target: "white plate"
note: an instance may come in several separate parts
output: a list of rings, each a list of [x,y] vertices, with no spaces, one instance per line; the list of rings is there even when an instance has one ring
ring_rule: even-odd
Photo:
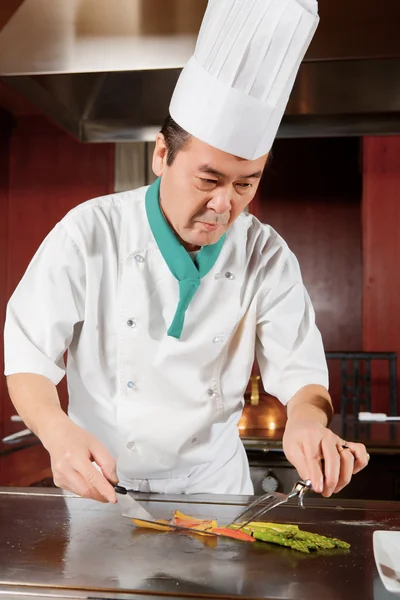
[[[400,596],[400,531],[387,531],[374,531],[373,536],[373,542],[374,556],[380,577],[384,585],[387,590]]]

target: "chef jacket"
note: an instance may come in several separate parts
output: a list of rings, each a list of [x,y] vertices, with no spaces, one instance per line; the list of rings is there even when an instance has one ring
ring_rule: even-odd
[[[228,231],[215,263],[203,278],[187,309],[180,338],[167,335],[179,302],[179,286],[161,252],[149,224],[145,202],[149,187],[90,200],[69,212],[45,238],[8,303],[5,330],[5,374],[33,373],[45,376],[57,385],[67,372],[70,419],[96,436],[116,459],[121,483],[133,489],[170,493],[252,493],[248,462],[237,430],[256,351],[265,390],[286,404],[297,391],[309,384],[329,385],[324,351],[312,305],[303,284],[298,262],[282,238],[270,227],[259,222],[253,215],[242,214]]]

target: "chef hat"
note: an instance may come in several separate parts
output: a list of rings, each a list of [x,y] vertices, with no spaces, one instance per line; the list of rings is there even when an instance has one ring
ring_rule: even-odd
[[[194,54],[182,72],[171,100],[170,115],[184,129],[207,144],[226,152],[252,161],[269,152],[283,116],[298,70],[318,25],[318,5],[316,0],[209,0]]]

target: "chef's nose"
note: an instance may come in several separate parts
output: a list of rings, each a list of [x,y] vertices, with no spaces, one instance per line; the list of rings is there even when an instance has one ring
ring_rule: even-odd
[[[221,186],[214,191],[212,197],[208,203],[208,207],[214,210],[218,214],[222,214],[230,212],[232,203],[232,192],[230,186]]]

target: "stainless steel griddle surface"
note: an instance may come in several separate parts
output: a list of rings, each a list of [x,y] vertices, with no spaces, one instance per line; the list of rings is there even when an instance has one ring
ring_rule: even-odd
[[[180,533],[162,533],[135,529],[129,519],[121,517],[118,506],[101,504],[40,489],[39,493],[3,488],[0,493],[0,596],[12,592],[22,595],[31,593],[62,597],[87,598],[110,598],[183,597],[300,600],[385,600],[391,596],[386,593],[379,579],[373,557],[372,534],[375,529],[400,529],[400,503],[353,502],[343,501],[337,508],[334,501],[308,499],[306,511],[293,506],[278,508],[271,516],[271,521],[296,523],[305,529],[342,538],[352,544],[350,554],[325,555],[303,555],[292,550],[261,543],[245,543],[230,539],[208,540]],[[168,518],[175,508],[194,516],[217,518],[220,524],[229,522],[247,498],[226,496],[160,497],[149,496],[146,506],[156,516]]]

